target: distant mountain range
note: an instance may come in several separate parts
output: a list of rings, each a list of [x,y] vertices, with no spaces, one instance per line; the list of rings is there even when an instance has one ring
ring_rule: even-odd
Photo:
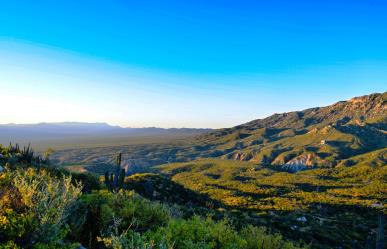
[[[125,128],[118,126],[113,126],[106,123],[96,123],[74,122],[60,122],[58,123],[49,123],[27,124],[0,124],[0,135],[6,134],[34,136],[39,135],[51,136],[70,135],[97,135],[101,133],[107,134],[152,133],[172,133],[176,132],[193,133],[199,133],[209,131],[212,129],[181,128],[159,128],[155,127],[133,128]]]
[[[167,136],[188,136],[195,135],[210,131],[210,129],[178,128],[171,128],[167,129],[154,127],[138,128],[125,128],[118,126],[112,126],[106,123],[93,123],[71,122],[62,122],[58,123],[49,123],[27,124],[4,124],[0,125],[0,143],[7,144],[10,142],[23,144],[50,141],[57,141],[59,142],[63,140],[67,141],[74,140],[74,142],[86,139],[102,140],[106,138],[119,138],[121,139],[134,137]]]

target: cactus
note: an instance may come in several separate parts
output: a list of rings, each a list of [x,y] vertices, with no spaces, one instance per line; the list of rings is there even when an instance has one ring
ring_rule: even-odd
[[[104,181],[106,186],[110,191],[111,189],[109,175],[109,171],[107,171],[105,172]]]
[[[122,153],[119,153],[116,159],[116,164],[119,168],[121,165]]]
[[[48,164],[48,162],[44,161],[41,156],[35,154],[31,146],[30,145],[26,146],[24,146],[22,150],[18,144],[13,145],[10,143],[7,149],[9,156],[8,160],[9,164],[13,167],[15,164],[20,163],[24,165],[33,166],[38,166],[38,167],[42,164]]]
[[[115,173],[114,180],[113,184],[114,188],[117,188],[118,184],[119,176],[120,175],[121,163],[122,154],[120,153],[119,153],[116,159],[116,169]]]
[[[121,189],[124,185],[125,176],[126,174],[125,169],[121,169],[121,171],[119,175],[118,184],[118,185]]]
[[[122,155],[123,154],[119,153],[116,159],[116,168],[115,173],[111,173],[109,179],[109,171],[105,172],[105,184],[107,188],[111,191],[117,191],[124,186],[124,182],[125,176],[126,174],[125,169],[121,169],[121,161]]]

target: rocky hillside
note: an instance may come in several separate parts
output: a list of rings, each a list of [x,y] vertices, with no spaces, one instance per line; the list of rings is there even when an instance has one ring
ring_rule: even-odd
[[[306,110],[273,115],[264,119],[259,119],[231,128],[218,130],[201,136],[199,140],[212,150],[212,155],[226,159],[230,159],[255,162],[261,164],[282,166],[290,170],[297,170],[307,167],[327,167],[334,166],[348,158],[379,149],[387,148],[387,92],[380,94],[374,94],[353,98],[347,101],[342,101],[326,107],[311,108]]]

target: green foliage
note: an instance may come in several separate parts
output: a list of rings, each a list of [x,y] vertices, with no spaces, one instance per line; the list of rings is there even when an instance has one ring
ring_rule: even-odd
[[[204,219],[196,216],[191,219],[186,220],[180,219],[171,219],[167,226],[160,227],[155,230],[150,230],[144,234],[142,234],[129,230],[124,232],[119,235],[113,235],[99,239],[109,248],[119,249],[124,248],[159,249],[232,249],[278,249],[276,248],[290,249],[301,248],[289,242],[284,241],[280,235],[270,235],[266,233],[265,229],[250,226],[238,233],[227,221],[215,222],[211,218]]]
[[[129,230],[124,233],[117,235],[112,234],[106,237],[100,238],[97,239],[104,244],[107,248],[118,249],[150,249],[154,249],[156,248],[152,241],[149,242],[145,236],[143,236],[139,233],[135,232],[131,230]],[[171,249],[163,245],[159,245],[159,249]]]
[[[10,143],[8,147],[4,147],[0,145],[0,166],[4,166],[5,165],[9,168],[14,169],[16,165],[24,167],[27,166],[39,166],[47,164],[48,160],[44,159],[40,156],[35,154],[34,150],[32,149],[30,145],[26,146],[25,145],[22,149],[18,144],[13,145]]]
[[[115,192],[104,190],[82,193],[82,187],[79,183],[75,185],[71,177],[49,168],[36,169],[31,167],[23,168],[17,167],[17,170],[0,172],[0,248],[37,248],[41,249],[56,248],[78,248],[80,243],[89,248],[130,248],[147,249],[214,248],[218,249],[225,248],[246,249],[254,247],[250,233],[238,232],[232,225],[225,221],[215,222],[209,218],[205,219],[198,217],[186,220],[178,217],[179,213],[172,207],[145,199],[132,191],[122,190]],[[277,235],[270,235],[258,229],[263,237],[256,237],[263,240],[278,241],[283,244],[292,244],[283,240]],[[264,248],[274,249],[273,243]]]
[[[198,193],[186,188],[180,184],[170,180],[169,178],[159,174],[149,173],[143,173],[141,174],[134,174],[130,176],[125,179],[125,189],[133,190],[145,197],[152,200],[156,200],[169,203],[184,205],[188,207],[196,206],[209,207],[207,208],[219,206],[205,195],[202,195]]]
[[[204,220],[198,217],[195,217],[189,220],[181,220],[179,219],[171,221],[166,227],[163,227],[148,235],[157,244],[165,244],[169,247],[183,249],[231,249],[246,248],[246,241],[238,235],[236,231],[224,221],[217,223],[208,218],[209,219]]]
[[[242,229],[241,234],[244,239],[245,239],[246,243],[246,249],[255,249],[259,248],[266,249],[274,248],[289,249],[293,249],[297,248],[296,246],[288,241],[284,240],[281,235],[277,234],[273,235],[268,235],[266,229],[262,227],[255,227],[250,225]]]
[[[376,163],[358,163],[352,167],[339,166],[327,169],[316,169],[301,171],[297,173],[289,173],[275,167],[262,166],[249,162],[242,162],[231,160],[202,159],[186,163],[175,163],[163,165],[155,168],[165,174],[169,175],[173,181],[196,192],[207,195],[213,200],[219,202],[224,209],[233,211],[231,215],[235,225],[242,227],[246,224],[269,226],[280,232],[288,238],[303,240],[308,243],[317,239],[316,248],[330,248],[336,246],[352,247],[355,240],[359,247],[365,246],[367,234],[375,228],[378,212],[387,210],[385,199],[387,195],[387,165],[379,163],[387,149],[378,152],[362,156],[369,159],[376,158]],[[305,217],[308,222],[300,222],[296,220],[301,217]]]
[[[8,174],[1,174],[1,182],[2,190],[0,194],[0,238],[5,237],[7,241],[12,241],[19,246],[23,245],[36,246],[40,243],[61,243],[67,232],[67,227],[66,222],[73,209],[82,189],[81,184],[73,185],[71,181],[71,177],[54,178],[46,170],[36,170],[31,167],[25,170],[19,169]]]
[[[143,231],[166,224],[170,218],[169,209],[165,206],[161,204],[155,203],[143,198],[131,191],[121,191],[114,193],[103,190],[82,196],[79,204],[79,208],[76,213],[75,220],[84,220],[83,224],[77,226],[79,230],[77,233],[82,235],[82,237],[73,236],[84,244],[93,247],[99,244],[95,239],[105,234],[110,234],[113,226],[118,233],[121,233],[129,228],[134,231]]]

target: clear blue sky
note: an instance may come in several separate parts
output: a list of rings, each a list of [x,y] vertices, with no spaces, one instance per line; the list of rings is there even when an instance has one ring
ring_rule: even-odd
[[[46,121],[72,121],[105,122],[126,126],[199,127],[228,127],[278,112],[290,111],[328,104],[358,95],[387,91],[387,2],[379,0],[269,1],[122,1],[70,1],[15,1],[0,1],[0,99],[21,107],[17,111],[8,109],[0,116],[0,123],[26,123]]]

